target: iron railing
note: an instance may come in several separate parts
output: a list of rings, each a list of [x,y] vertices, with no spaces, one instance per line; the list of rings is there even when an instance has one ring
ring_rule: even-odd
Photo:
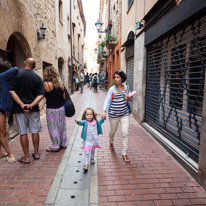
[[[189,156],[198,162],[200,138],[202,115],[203,98],[205,78],[206,58],[206,14],[180,29],[148,46],[147,51],[147,66],[146,79],[147,83],[146,90],[146,106],[145,121],[152,125],[179,147]]]

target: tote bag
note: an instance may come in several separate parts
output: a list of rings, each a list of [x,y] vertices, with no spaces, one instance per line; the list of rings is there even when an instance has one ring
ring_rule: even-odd
[[[65,86],[64,85],[65,91],[65,115],[66,117],[70,117],[74,116],[75,112],[75,108],[73,103],[67,90]]]

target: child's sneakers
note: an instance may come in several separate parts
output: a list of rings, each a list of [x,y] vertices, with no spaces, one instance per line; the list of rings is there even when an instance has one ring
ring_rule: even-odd
[[[91,159],[90,163],[93,164],[95,164],[95,160],[93,159]]]

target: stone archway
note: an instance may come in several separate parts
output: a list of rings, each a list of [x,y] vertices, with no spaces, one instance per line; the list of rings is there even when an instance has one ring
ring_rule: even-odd
[[[65,63],[63,58],[61,57],[59,57],[58,60],[58,68],[61,79],[63,84],[65,84]]]
[[[14,32],[9,38],[7,43],[7,47],[6,50],[9,51],[8,56],[8,61],[11,62],[12,66],[15,66],[21,69],[24,65],[23,63],[27,58],[32,57],[31,50],[29,45],[26,39],[22,34],[18,32]]]

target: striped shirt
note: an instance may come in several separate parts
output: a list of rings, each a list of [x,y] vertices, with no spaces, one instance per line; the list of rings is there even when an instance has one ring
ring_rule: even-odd
[[[113,98],[112,103],[109,110],[109,118],[111,119],[115,119],[120,118],[124,116],[129,116],[129,111],[125,101],[127,101],[118,93],[114,93],[114,94]],[[123,92],[123,94],[126,94],[126,92]]]

